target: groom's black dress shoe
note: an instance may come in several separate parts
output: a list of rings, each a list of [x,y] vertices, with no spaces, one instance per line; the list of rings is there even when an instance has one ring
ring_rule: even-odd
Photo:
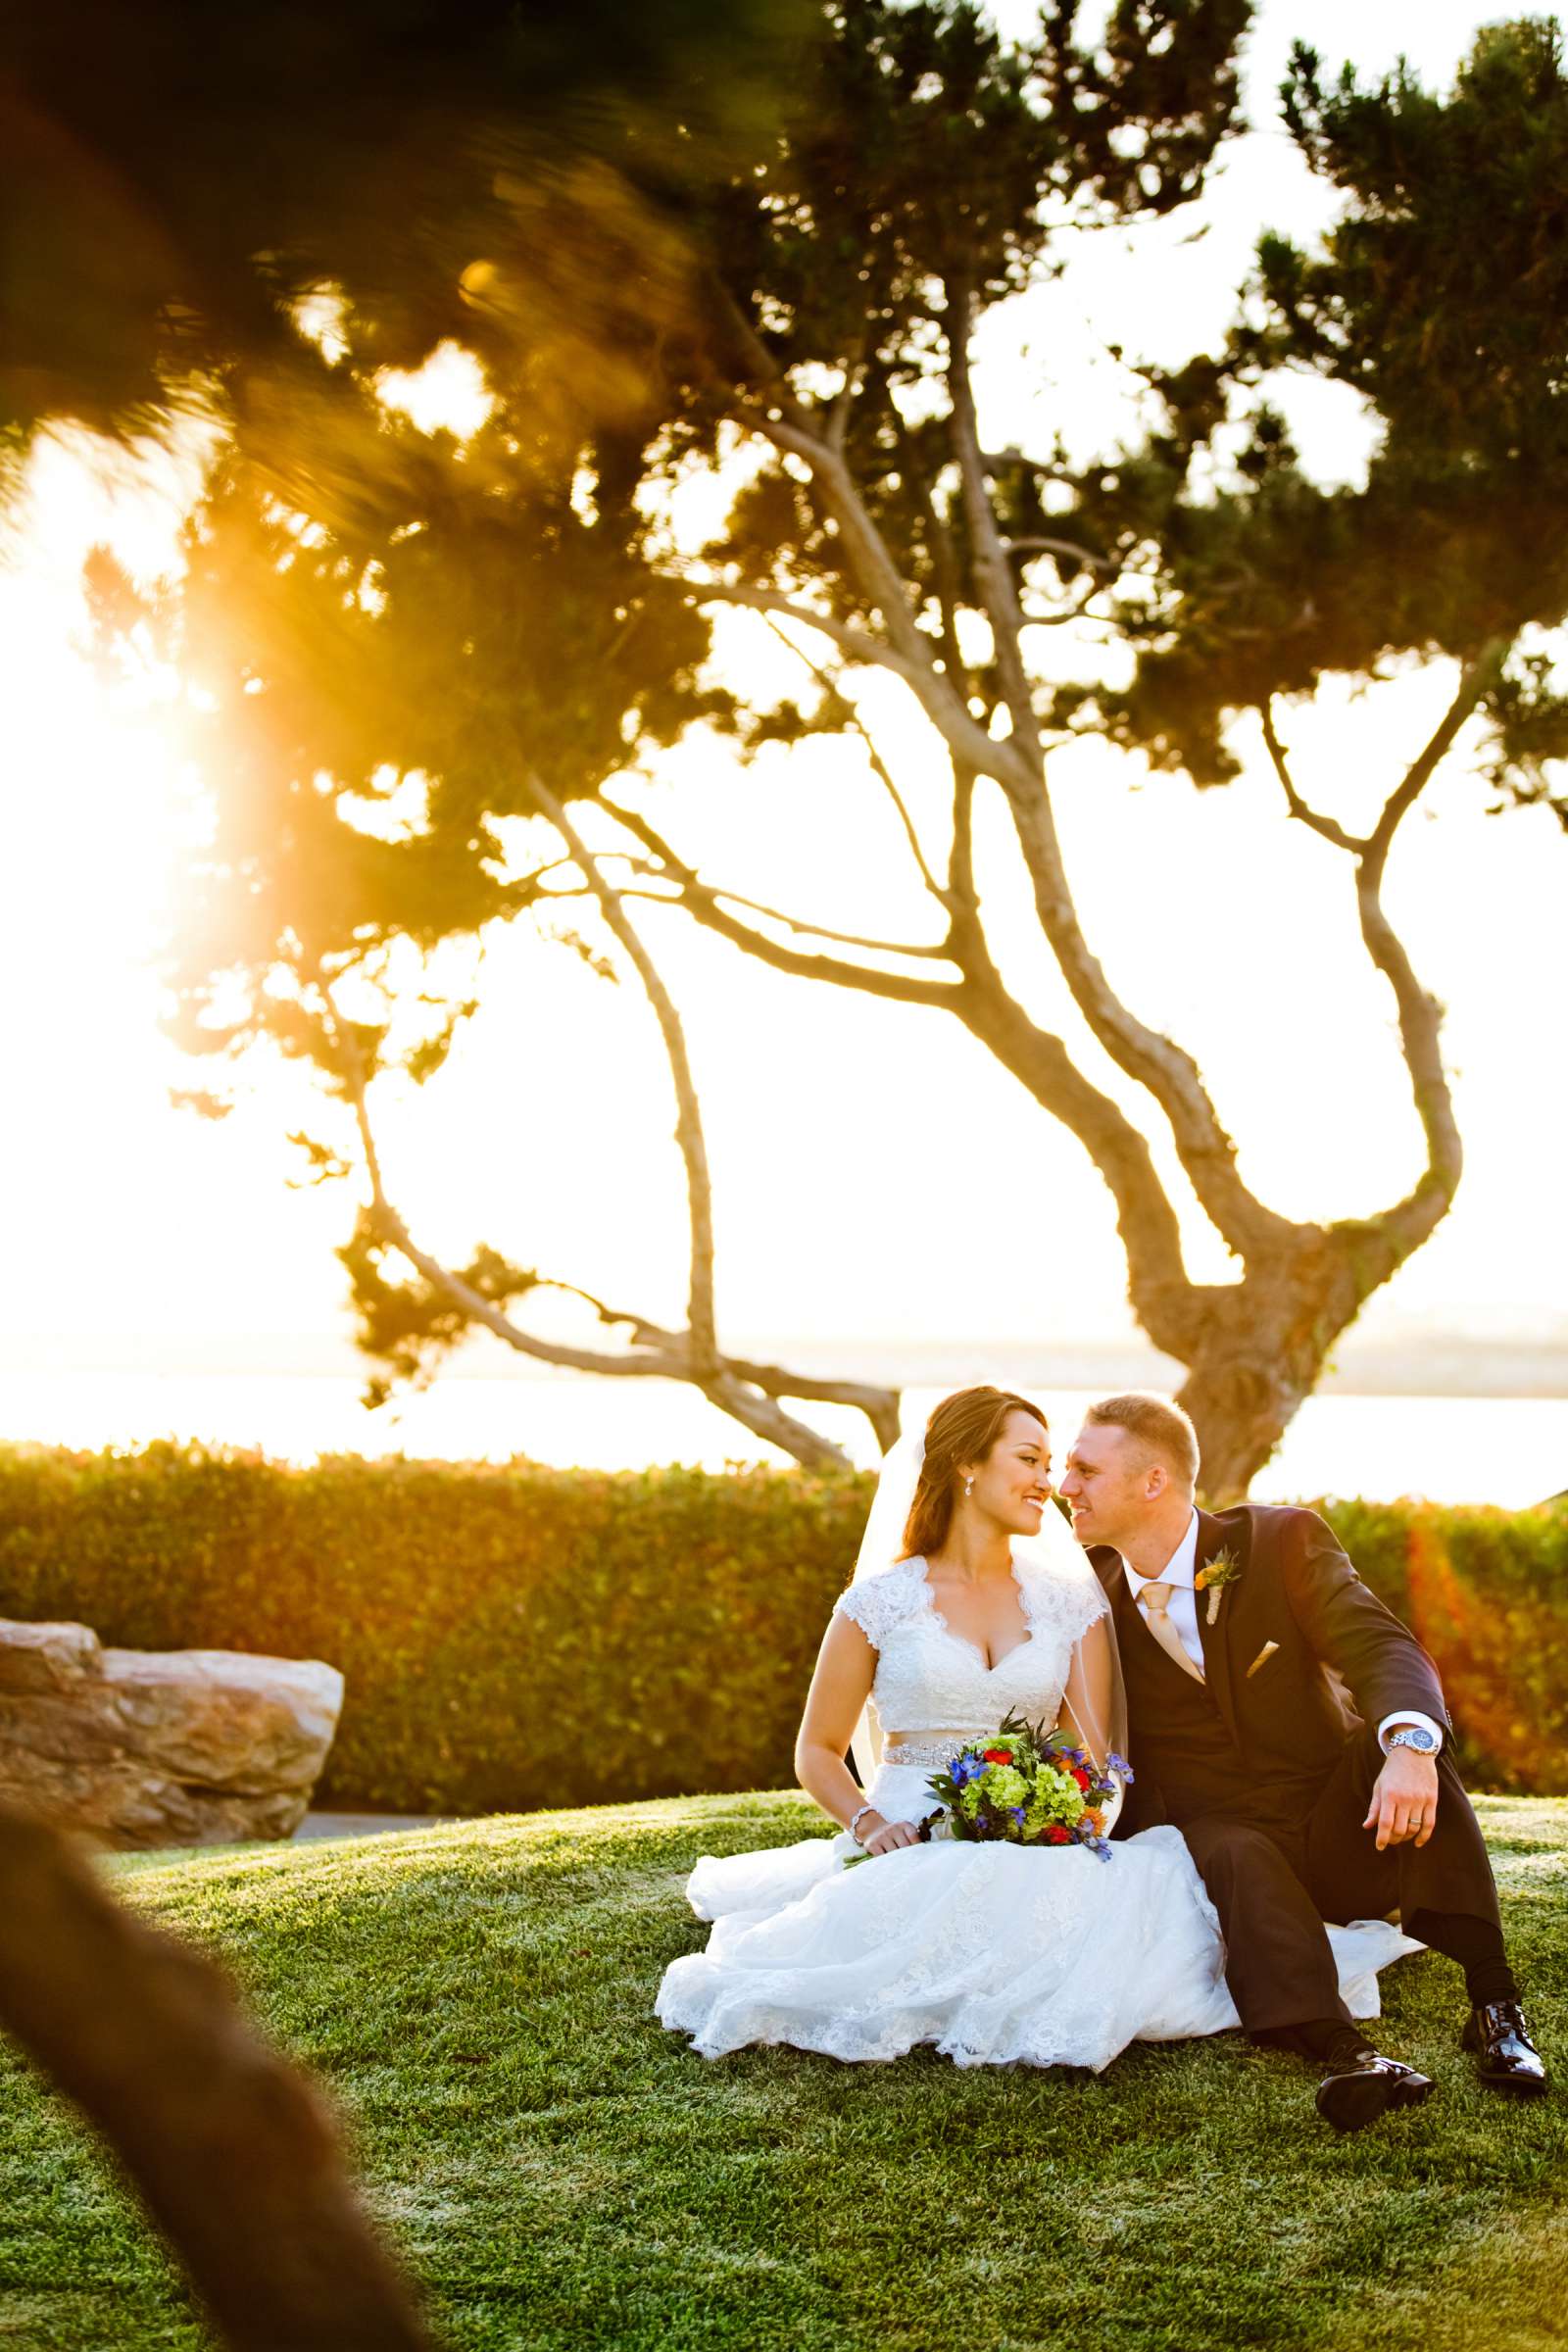
[[[1409,2068],[1368,2049],[1338,2059],[1320,2084],[1316,2096],[1317,2112],[1339,2132],[1349,2132],[1366,2128],[1392,2109],[1421,2104],[1435,2087],[1431,2080]]]
[[[1530,2038],[1519,2003],[1511,2000],[1479,2005],[1471,2010],[1462,2036],[1462,2046],[1479,2054],[1478,2074],[1484,2083],[1525,2096],[1543,2096],[1548,2091],[1548,2080],[1544,2064]]]

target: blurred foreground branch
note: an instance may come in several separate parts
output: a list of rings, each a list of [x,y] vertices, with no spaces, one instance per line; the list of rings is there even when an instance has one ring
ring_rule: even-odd
[[[111,2144],[177,2254],[226,2343],[241,2352],[418,2352],[432,2343],[391,2260],[375,2238],[349,2178],[337,2131],[311,2085],[247,2023],[218,1968],[124,1911],[57,1834],[31,1818],[0,1810],[0,2024]]]

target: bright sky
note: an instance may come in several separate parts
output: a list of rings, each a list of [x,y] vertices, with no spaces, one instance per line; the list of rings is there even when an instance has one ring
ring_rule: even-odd
[[[341,1274],[331,1254],[353,1214],[343,1190],[292,1192],[287,1128],[314,1123],[311,1104],[277,1082],[219,1127],[171,1109],[168,1090],[203,1082],[159,1035],[155,950],[177,848],[197,821],[197,780],[178,771],[163,727],[164,680],[112,686],[84,659],[79,561],[96,538],[151,569],[170,547],[178,484],[116,479],[74,447],[44,445],[0,588],[0,981],[10,1012],[6,1362],[303,1366],[342,1339]],[[812,1338],[1113,1338],[1129,1328],[1109,1201],[1082,1154],[951,1022],[766,975],[669,917],[648,914],[645,931],[688,1018],[717,1188],[721,1322],[732,1336],[789,1339],[805,1363]],[[1287,822],[1253,742],[1242,785],[1206,797],[1085,747],[1057,760],[1052,777],[1088,932],[1127,1000],[1197,1051],[1254,1185],[1287,1212],[1330,1216],[1381,1206],[1413,1179],[1419,1144],[1385,987],[1364,965],[1345,860]],[[492,956],[485,1011],[437,1085],[382,1113],[390,1188],[430,1248],[465,1254],[479,1238],[656,1316],[678,1314],[684,1288],[683,1203],[667,1079],[641,996],[598,982],[568,950],[517,933]],[[1407,828],[1390,876],[1389,903],[1427,984],[1443,999],[1470,1166],[1454,1215],[1369,1313],[1368,1326],[1428,1319],[1507,1330],[1558,1319],[1568,1266],[1558,1175],[1568,1132],[1554,1015],[1568,992],[1562,903],[1568,846],[1544,812],[1492,820],[1461,760]],[[1103,440],[1126,395],[1104,345],[1170,359],[1222,332],[1259,224],[1307,233],[1325,211],[1275,119],[1272,94],[1302,9],[1267,4],[1250,50],[1250,135],[1235,147],[1197,217],[1126,239],[1093,238],[1064,278],[991,325],[980,385],[985,441]],[[922,917],[897,834],[854,754],[834,747],[749,775],[698,746],[661,812],[713,879],[832,925],[896,935]],[[1432,721],[1441,679],[1293,719],[1289,736],[1310,796],[1353,821],[1380,799]],[[1485,13],[1447,0],[1375,8],[1313,0],[1310,35],[1326,56],[1379,70],[1402,48],[1428,76],[1448,74]],[[995,809],[985,871],[1012,981],[1109,1083],[1040,949]],[[1352,406],[1316,390],[1294,417],[1307,458],[1323,474],[1353,475],[1365,441]],[[868,702],[917,798],[926,749],[897,703]],[[760,660],[747,622],[726,639],[738,661]],[[1193,1271],[1226,1270],[1197,1230]]]

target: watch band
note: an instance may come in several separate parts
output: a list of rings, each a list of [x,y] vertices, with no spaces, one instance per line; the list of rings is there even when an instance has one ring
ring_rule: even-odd
[[[1385,1743],[1387,1753],[1399,1746],[1407,1747],[1426,1755],[1435,1754],[1441,1744],[1431,1732],[1420,1726],[1406,1725],[1390,1733]]]

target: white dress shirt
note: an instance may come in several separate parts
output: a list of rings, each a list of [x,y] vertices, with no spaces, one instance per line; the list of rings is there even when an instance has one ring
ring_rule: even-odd
[[[1136,1603],[1145,1584],[1155,1583],[1171,1586],[1167,1614],[1187,1655],[1202,1671],[1204,1660],[1198,1614],[1198,1595],[1195,1583],[1200,1521],[1195,1507],[1186,1530],[1169,1561],[1157,1576],[1144,1576],[1123,1558],[1124,1577]],[[1443,1729],[1426,1714],[1409,1708],[1387,1716],[1379,1727],[1379,1740],[1387,1753],[1389,1734],[1398,1727],[1413,1726],[1428,1730],[1441,1746]]]

